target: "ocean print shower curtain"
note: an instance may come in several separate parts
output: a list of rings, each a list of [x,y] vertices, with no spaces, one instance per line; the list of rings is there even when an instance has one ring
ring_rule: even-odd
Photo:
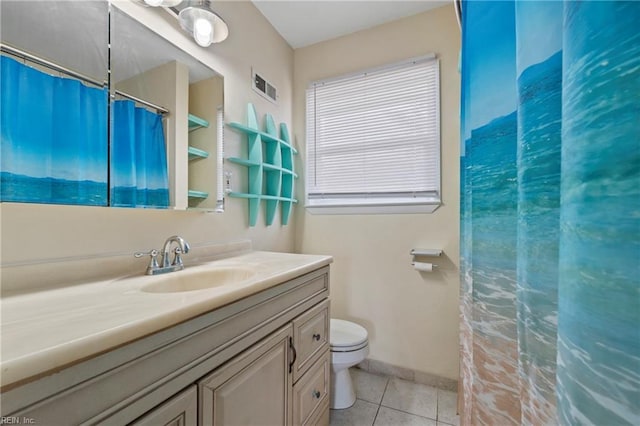
[[[463,385],[462,425],[553,424],[640,425],[640,29],[640,1],[474,1],[462,3],[461,196],[461,374]]]

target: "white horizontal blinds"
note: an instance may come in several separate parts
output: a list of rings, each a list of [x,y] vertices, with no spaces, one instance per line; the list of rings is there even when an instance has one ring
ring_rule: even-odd
[[[439,104],[438,64],[436,58],[426,58],[342,78],[312,84],[307,93],[307,192],[310,205],[327,204],[319,200],[335,199],[338,205],[349,199],[384,204],[386,198],[393,203],[430,201],[438,198],[440,186]]]

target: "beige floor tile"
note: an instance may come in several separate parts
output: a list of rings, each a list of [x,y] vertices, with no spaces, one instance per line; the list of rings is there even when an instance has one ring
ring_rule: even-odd
[[[357,398],[370,402],[378,404],[382,401],[383,396],[389,377],[376,375],[353,367],[350,371],[356,390]]]
[[[354,405],[348,409],[338,410],[330,410],[330,426],[372,426],[378,410],[378,405],[365,401],[357,399]]]
[[[436,426],[436,421],[434,420],[419,416],[396,410],[386,407],[381,407],[375,420],[374,426]]]
[[[391,378],[388,384],[381,405],[391,408],[435,420],[437,417],[437,389],[429,386],[415,383],[395,378]]]
[[[456,413],[457,409],[457,393],[438,389],[437,394],[438,403],[437,410],[438,417],[437,418],[438,422],[443,422],[451,425],[458,426],[460,421],[459,417]]]

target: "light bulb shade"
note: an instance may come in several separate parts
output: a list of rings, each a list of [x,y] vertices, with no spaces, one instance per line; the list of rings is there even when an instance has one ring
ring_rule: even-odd
[[[183,9],[179,12],[179,22],[183,30],[193,35],[195,42],[201,46],[206,47],[213,43],[217,43],[225,40],[228,36],[228,28],[225,22],[216,14],[210,10],[202,7],[191,6]]]
[[[143,0],[146,5],[154,7],[162,6],[163,7],[174,7],[181,3],[183,1],[181,0]]]
[[[193,36],[197,44],[201,46],[205,47],[209,46],[212,42],[213,38],[213,27],[212,23],[208,20],[204,18],[197,18],[194,22]]]

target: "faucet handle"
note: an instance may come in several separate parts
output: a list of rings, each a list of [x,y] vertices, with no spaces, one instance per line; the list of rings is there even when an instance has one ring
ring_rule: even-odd
[[[148,255],[152,257],[150,258],[155,258],[159,253],[157,249],[153,249],[147,252],[138,252],[134,253],[134,257],[139,258],[143,256]]]
[[[172,264],[172,266],[183,266],[183,262],[181,256],[183,252],[183,251],[180,247],[176,247],[174,250],[174,256],[175,254]],[[185,254],[188,250],[188,247],[184,252]]]
[[[153,249],[148,252],[138,252],[134,253],[134,257],[139,258],[146,255],[150,256],[150,262],[147,268],[146,274],[150,275],[152,274],[154,270],[159,268],[159,263],[158,265],[157,257],[159,253],[157,249]]]

